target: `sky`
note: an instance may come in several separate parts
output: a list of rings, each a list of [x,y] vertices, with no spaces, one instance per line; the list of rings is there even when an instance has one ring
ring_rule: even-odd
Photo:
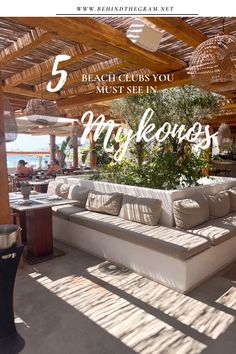
[[[6,144],[7,150],[8,151],[20,150],[23,151],[37,151],[43,149],[49,151],[49,136],[34,136],[22,134],[19,134],[17,138],[14,142],[8,143]],[[58,137],[56,137],[56,143],[60,143],[64,138]]]

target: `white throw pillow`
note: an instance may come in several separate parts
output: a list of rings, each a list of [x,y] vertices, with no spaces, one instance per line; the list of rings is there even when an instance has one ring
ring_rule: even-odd
[[[174,201],[173,206],[173,210],[175,222],[177,228],[186,229],[190,229],[205,222],[209,220],[209,210],[208,199],[204,196],[200,196],[192,198]]]
[[[70,185],[68,196],[68,199],[78,200],[78,204],[77,202],[76,205],[77,206],[84,208],[86,204],[87,198],[89,193],[89,189],[86,188],[78,185]]]
[[[90,191],[87,198],[86,207],[87,210],[114,215],[118,216],[121,206],[122,199],[124,194],[115,192],[116,193],[104,193],[97,191]]]
[[[143,197],[139,197],[128,195],[124,195],[122,205],[119,216],[124,219],[148,225],[156,225],[158,224],[161,212],[161,204],[162,204],[161,200],[157,199]]]

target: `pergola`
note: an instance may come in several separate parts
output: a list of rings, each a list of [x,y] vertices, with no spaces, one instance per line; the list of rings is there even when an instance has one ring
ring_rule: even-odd
[[[109,101],[134,93],[128,91],[103,93],[97,92],[97,86],[101,85],[100,81],[88,82],[82,82],[82,74],[100,75],[105,74],[113,74],[117,77],[122,74],[127,74],[127,82],[119,82],[115,80],[106,84],[110,87],[128,86],[137,85],[129,81],[129,75],[175,73],[173,82],[164,81],[157,84],[150,78],[150,82],[143,82],[142,86],[153,85],[159,90],[170,87],[191,84],[191,79],[187,71],[190,58],[194,49],[202,42],[222,31],[222,18],[216,17],[207,18],[199,17],[148,17],[143,19],[147,23],[158,27],[162,33],[162,38],[159,49],[154,53],[141,48],[130,41],[126,36],[126,32],[132,21],[132,17],[81,17],[77,18],[61,17],[29,17],[21,18],[0,18],[0,54],[1,90],[9,99],[16,113],[20,133],[37,135],[46,134],[51,136],[51,148],[55,141],[55,135],[67,136],[71,123],[71,119],[80,119],[82,113],[90,109],[96,114],[104,114],[107,119],[116,119],[118,124],[123,124],[125,119],[112,117]],[[69,121],[54,127],[37,127],[31,126],[20,120],[29,98],[42,98],[50,100],[56,100],[62,116]],[[8,223],[10,218],[8,195],[6,156],[6,149],[5,144],[0,144],[0,193],[2,206],[0,210],[0,223]],[[60,63],[58,69],[67,70],[68,76],[65,84],[59,92],[47,92],[46,87],[49,80],[56,84],[58,79],[52,79],[52,68],[55,58],[58,54],[66,54],[70,56],[69,60]],[[222,94],[232,101],[223,109],[227,111],[227,120],[236,125],[236,93],[231,91]],[[236,34],[236,18],[227,18],[224,28],[225,33]],[[4,121],[0,119],[0,130],[4,131]],[[225,112],[216,122],[224,119]],[[0,118],[2,117],[2,107],[0,107]]]

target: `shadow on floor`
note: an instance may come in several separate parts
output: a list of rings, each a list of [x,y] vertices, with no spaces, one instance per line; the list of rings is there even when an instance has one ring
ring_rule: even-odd
[[[18,274],[16,286],[16,307],[17,315],[23,320],[16,327],[26,342],[23,354],[95,354],[128,353],[152,354],[163,353],[167,354],[208,353],[231,353],[232,347],[236,348],[236,339],[234,335],[236,328],[235,320],[236,308],[225,300],[218,300],[231,288],[233,283],[228,279],[217,277],[210,279],[186,296],[145,278],[126,269],[122,268],[66,246],[59,245],[66,251],[67,255],[48,262],[42,263],[34,267],[26,265],[25,269]]]

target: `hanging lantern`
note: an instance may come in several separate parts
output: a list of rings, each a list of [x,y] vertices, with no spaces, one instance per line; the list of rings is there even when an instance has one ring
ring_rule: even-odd
[[[16,121],[14,112],[9,100],[6,96],[1,93],[0,94],[0,107],[2,108],[3,114],[4,124],[5,128],[5,132],[1,131],[0,132],[0,142],[1,144],[4,140],[7,144],[7,142],[11,142],[16,140],[18,135],[18,129]]]
[[[81,146],[81,136],[83,132],[83,127],[78,124],[79,123],[75,121],[73,122],[72,123],[70,137],[71,137],[70,144],[70,145],[74,147]]]
[[[225,123],[222,123],[218,129],[218,139],[222,140],[225,139],[231,139],[231,129],[229,125]]]
[[[232,145],[231,133],[231,129],[230,126],[224,123],[222,123],[219,128],[218,131],[218,142],[220,151],[225,149],[225,146],[227,146],[227,148],[231,145]]]
[[[31,99],[27,104],[25,111],[25,114],[28,120],[33,123],[39,125],[51,126],[57,123],[58,119],[60,115],[59,110],[55,101],[51,101],[43,99]]]
[[[236,37],[232,35],[228,35],[224,34],[219,34],[212,38],[201,43],[195,50],[190,60],[189,71],[194,85],[209,91],[218,92],[234,90],[236,89]]]

